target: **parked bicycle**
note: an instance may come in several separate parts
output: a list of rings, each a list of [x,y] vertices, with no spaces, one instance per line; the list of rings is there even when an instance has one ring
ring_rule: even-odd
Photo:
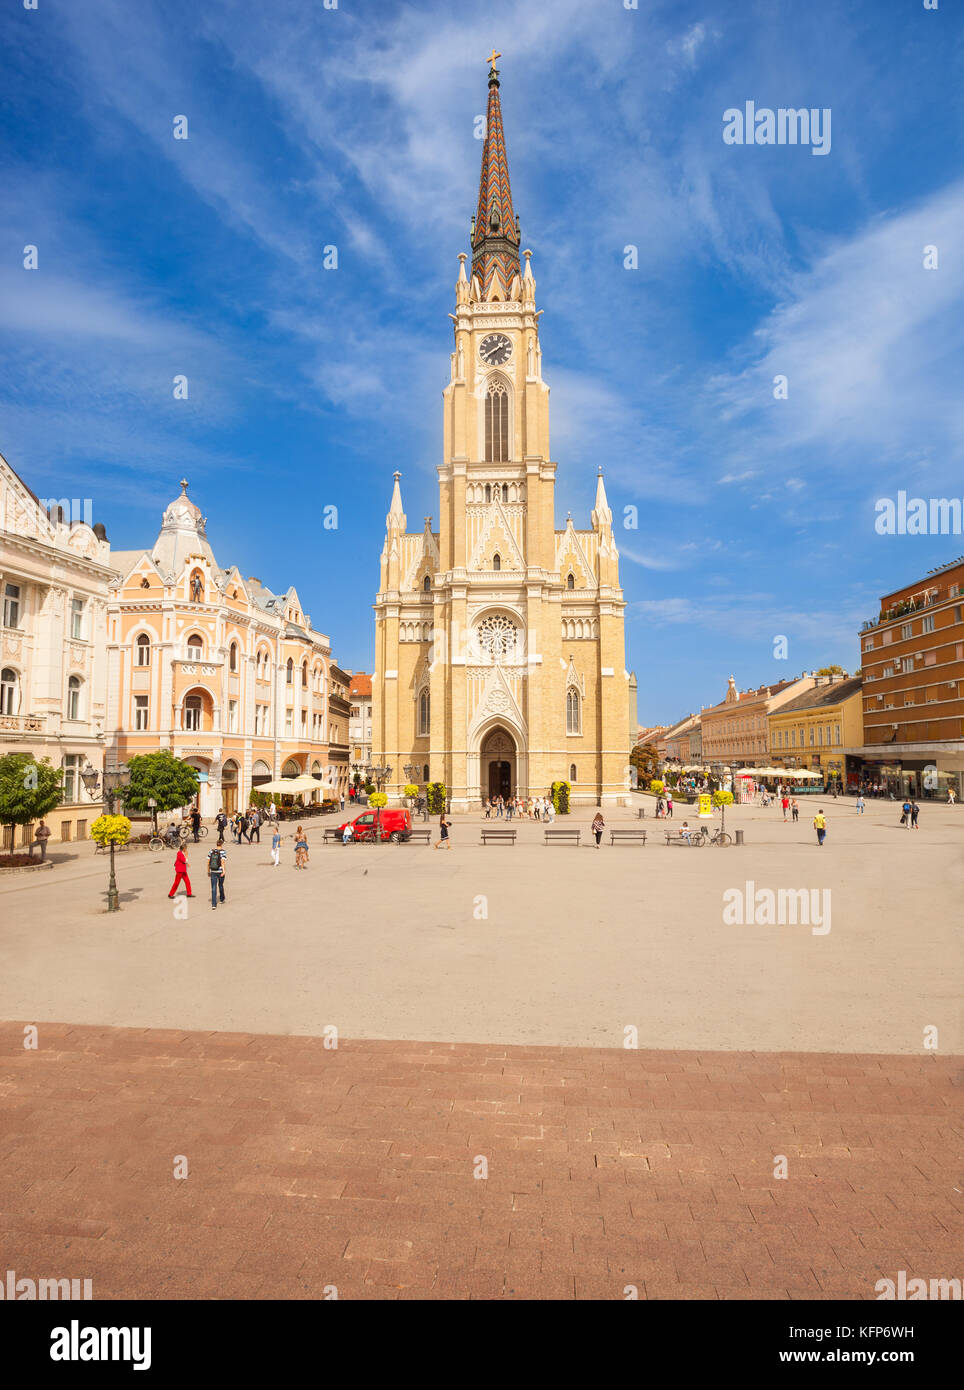
[[[699,830],[694,838],[693,844],[701,846],[707,843],[725,847],[733,843],[732,837],[720,828],[716,828],[711,835],[704,824]]]

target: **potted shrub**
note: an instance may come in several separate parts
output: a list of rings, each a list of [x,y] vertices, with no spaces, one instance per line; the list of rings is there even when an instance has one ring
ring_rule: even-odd
[[[403,787],[403,794],[406,799],[407,805],[411,807],[418,795],[418,786],[414,784],[408,783]]]

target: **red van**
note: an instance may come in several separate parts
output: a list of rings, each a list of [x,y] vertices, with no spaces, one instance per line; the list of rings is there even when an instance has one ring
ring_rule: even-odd
[[[379,837],[381,841],[390,841],[397,844],[408,840],[411,835],[412,826],[410,810],[403,808],[384,808],[379,812],[369,809],[364,811],[349,822],[344,822],[336,828],[338,836],[342,839],[347,823],[352,826],[352,841],[373,841],[375,837],[377,819],[379,826]]]

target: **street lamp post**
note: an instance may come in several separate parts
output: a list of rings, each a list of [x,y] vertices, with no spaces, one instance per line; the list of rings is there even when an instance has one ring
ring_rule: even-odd
[[[104,785],[103,792],[103,799],[109,815],[114,815],[115,801],[119,789],[129,774],[129,768],[125,763],[111,768],[104,767],[103,772]],[[115,873],[115,842],[110,840],[110,869],[107,912],[119,911],[119,897]],[[93,799],[99,791],[99,778],[97,772],[88,759],[86,766],[81,771],[81,779],[89,796]]]
[[[365,774],[367,779],[376,783],[376,791],[380,792],[384,783],[390,782],[394,769],[389,765],[377,765],[367,762],[364,768]],[[380,823],[381,807],[377,807],[376,812],[376,839],[380,842]]]

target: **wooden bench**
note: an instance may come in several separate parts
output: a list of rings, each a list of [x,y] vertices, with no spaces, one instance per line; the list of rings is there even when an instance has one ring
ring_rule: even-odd
[[[691,829],[691,840],[688,841],[676,831],[664,831],[667,846],[676,845],[691,847],[702,843],[701,837],[699,829]]]
[[[579,829],[546,829],[544,833],[544,845],[556,842],[561,843],[565,841],[574,841],[577,847],[579,846],[581,833]]]
[[[647,833],[646,829],[612,829],[610,832],[611,846],[618,842],[634,842],[646,845]]]
[[[483,827],[481,831],[481,842],[485,844],[490,840],[507,843],[514,844],[516,840],[517,832],[515,829],[502,828],[495,829],[493,828]]]
[[[433,831],[429,828],[413,827],[407,839],[404,843],[419,842],[428,845],[431,841]]]
[[[324,829],[323,834],[323,843],[326,844],[334,840],[341,841],[342,835],[335,828],[329,827]]]

